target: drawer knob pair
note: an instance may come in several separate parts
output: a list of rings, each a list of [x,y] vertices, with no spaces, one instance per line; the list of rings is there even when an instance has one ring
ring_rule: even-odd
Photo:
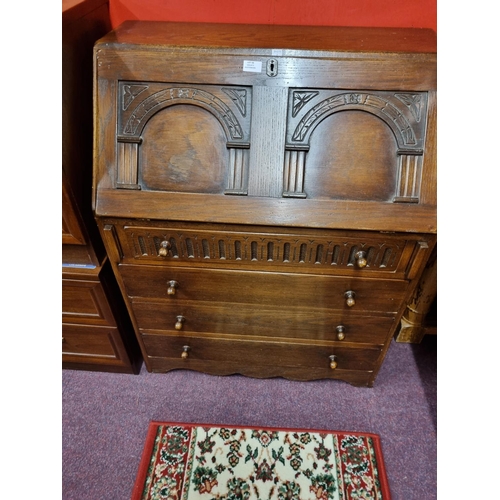
[[[355,262],[358,268],[363,268],[367,266],[367,253],[364,251],[358,251],[355,255]]]

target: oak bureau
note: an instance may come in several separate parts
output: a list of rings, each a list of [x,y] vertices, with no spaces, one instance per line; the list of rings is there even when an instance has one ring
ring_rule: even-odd
[[[300,380],[335,378],[360,386],[372,386],[407,303],[436,243],[436,36],[432,30],[202,24],[128,21],[98,41],[94,48],[94,107],[95,129],[93,201],[96,218],[115,274],[128,307],[148,370],[156,373],[183,368],[221,375],[237,373],[257,377],[283,377]]]

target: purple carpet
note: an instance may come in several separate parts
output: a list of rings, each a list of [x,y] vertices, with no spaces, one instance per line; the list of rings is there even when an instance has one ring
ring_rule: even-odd
[[[188,371],[176,371],[165,374],[150,374],[143,368],[138,376],[131,375],[62,370],[62,395],[62,496],[63,500],[126,500],[130,498],[150,421],[155,420],[176,422],[320,429],[376,433],[380,435],[390,488],[393,500],[437,499],[436,416],[436,337],[428,335],[420,345],[392,343],[373,388],[357,388],[343,382],[326,380],[307,382],[298,382],[281,379],[253,379],[240,376],[216,377]]]

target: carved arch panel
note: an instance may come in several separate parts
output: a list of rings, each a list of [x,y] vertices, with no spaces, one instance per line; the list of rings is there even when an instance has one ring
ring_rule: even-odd
[[[339,112],[357,111],[367,113],[380,119],[392,134],[394,138],[395,148],[394,156],[395,172],[390,173],[397,178],[395,190],[391,202],[418,202],[420,189],[423,152],[427,117],[427,93],[423,92],[408,93],[379,91],[359,91],[304,89],[290,89],[289,94],[285,152],[283,197],[306,198],[305,181],[307,173],[307,159],[310,154],[311,139],[316,130],[326,119]],[[364,148],[369,149],[370,145],[365,143]]]
[[[192,109],[195,115],[197,109],[203,110],[216,120],[220,126],[226,151],[220,151],[216,157],[225,159],[226,165],[215,165],[211,162],[201,160],[202,168],[198,168],[199,173],[209,177],[205,169],[223,170],[225,173],[223,193],[246,195],[248,179],[248,151],[250,147],[250,121],[252,102],[252,93],[249,87],[216,86],[212,85],[187,85],[146,82],[119,82],[118,88],[117,153],[117,189],[140,189],[144,187],[141,181],[141,146],[146,143],[144,136],[151,129],[149,125],[160,120],[166,110],[173,106],[183,107],[187,110]],[[211,140],[201,141],[189,136],[190,130],[187,126],[186,137],[179,138],[187,144],[185,155],[189,157],[198,156],[197,151],[206,147],[215,147]],[[174,141],[178,140],[179,127],[173,127],[169,140]],[[170,129],[164,127],[160,132],[169,137]],[[165,158],[165,168],[168,168],[168,158]],[[193,178],[196,172],[191,172],[189,178]],[[191,118],[187,112],[187,122]],[[193,117],[192,121],[201,121]],[[160,157],[156,163],[162,162]],[[156,123],[155,129],[160,130]]]

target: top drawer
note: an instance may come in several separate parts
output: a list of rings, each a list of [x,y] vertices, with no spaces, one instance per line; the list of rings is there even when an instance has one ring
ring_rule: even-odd
[[[284,272],[296,272],[405,279],[412,278],[413,270],[427,253],[434,237],[427,235],[395,235],[359,232],[307,230],[273,231],[263,227],[225,229],[229,226],[203,226],[169,223],[162,227],[156,226],[126,224],[113,226],[123,263],[167,264],[171,266],[196,266],[238,269],[267,270],[275,269]]]

